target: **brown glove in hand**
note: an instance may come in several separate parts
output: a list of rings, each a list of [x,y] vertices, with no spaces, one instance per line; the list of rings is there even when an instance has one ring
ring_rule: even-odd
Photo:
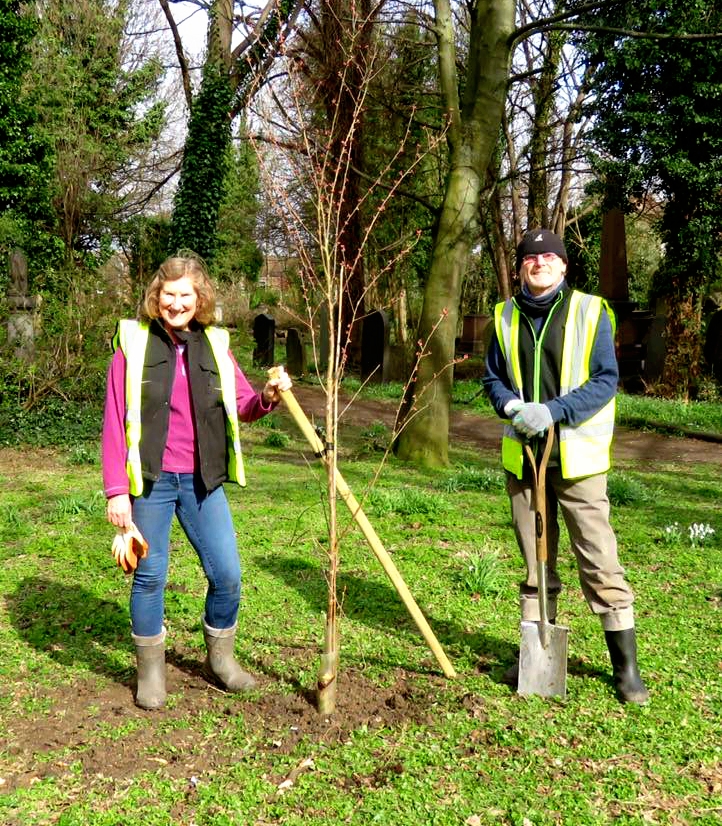
[[[131,527],[125,531],[118,530],[112,544],[112,553],[116,563],[121,567],[126,574],[131,573],[137,568],[138,560],[147,556],[148,544],[135,525],[131,523]]]

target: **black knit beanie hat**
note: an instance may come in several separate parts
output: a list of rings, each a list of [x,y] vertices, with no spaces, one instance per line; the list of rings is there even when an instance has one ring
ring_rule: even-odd
[[[536,255],[548,252],[554,253],[567,263],[568,259],[565,247],[563,241],[560,236],[549,230],[545,229],[534,229],[527,232],[523,237],[516,250],[516,271],[519,272],[521,268],[523,258],[528,255]]]

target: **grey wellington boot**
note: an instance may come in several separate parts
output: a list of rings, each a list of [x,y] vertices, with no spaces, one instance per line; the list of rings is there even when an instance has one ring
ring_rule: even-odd
[[[234,648],[237,625],[227,629],[217,629],[210,626],[203,619],[203,629],[207,652],[204,668],[207,677],[229,691],[238,692],[249,690],[256,686],[256,681],[252,675],[242,669],[234,658]]]
[[[613,670],[613,679],[618,699],[623,703],[645,704],[649,698],[649,693],[640,676],[637,663],[637,649],[635,628],[618,631],[605,631],[605,635]]]
[[[165,641],[166,633],[165,627],[160,634],[149,637],[144,637],[131,634],[136,650],[137,674],[137,688],[135,702],[140,708],[151,710],[162,708],[165,703],[166,696]]]

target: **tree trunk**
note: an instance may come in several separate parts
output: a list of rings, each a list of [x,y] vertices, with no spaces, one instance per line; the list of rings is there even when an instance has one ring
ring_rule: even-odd
[[[326,382],[326,432],[327,454],[324,460],[327,476],[328,513],[327,605],[324,644],[317,682],[317,706],[320,714],[329,714],[335,712],[339,655],[338,608],[337,577],[340,563],[337,510],[337,454],[336,449],[338,429],[338,393],[340,374],[340,357],[338,337],[339,333],[333,310],[338,304],[338,298],[330,290],[327,296],[329,351],[329,358]]]
[[[527,228],[538,227],[550,228],[549,201],[549,179],[550,141],[553,130],[554,99],[556,90],[556,81],[562,46],[565,38],[563,34],[552,32],[545,35],[546,41],[546,49],[541,73],[537,82],[533,88],[534,108],[533,128],[530,143],[530,168],[528,198]]]
[[[449,416],[460,294],[469,254],[475,235],[481,187],[497,142],[505,101],[511,38],[514,28],[515,0],[480,0],[471,10],[470,50],[464,97],[460,108],[457,94],[458,84],[452,15],[449,0],[435,0],[440,80],[448,122],[448,139],[451,151],[449,176],[433,248],[431,266],[425,290],[418,338],[421,343],[421,357],[406,394],[398,425],[402,428],[395,444],[396,453],[401,458],[429,466],[448,464],[448,440]]]
[[[380,3],[374,7],[366,0],[356,4],[343,0],[324,0],[321,5],[319,36],[321,41],[314,55],[319,64],[318,88],[326,110],[326,117],[331,131],[329,152],[335,163],[328,167],[330,178],[327,185],[338,208],[336,244],[346,286],[341,298],[341,347],[345,349],[348,367],[358,369],[361,361],[361,319],[364,314],[365,275],[363,258],[361,254],[363,233],[361,213],[357,206],[362,197],[361,174],[363,167],[364,107],[361,102],[368,85],[371,69],[367,63],[372,57],[371,41],[377,15],[382,7]],[[343,175],[338,175],[338,169],[343,169]]]

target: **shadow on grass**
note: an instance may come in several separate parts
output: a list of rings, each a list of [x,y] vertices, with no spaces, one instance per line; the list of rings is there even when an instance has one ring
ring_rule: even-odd
[[[4,597],[10,618],[20,637],[33,648],[63,666],[71,667],[84,663],[90,670],[131,688],[135,687],[135,663],[128,667],[127,657],[133,650],[128,609],[111,600],[106,600],[81,587],[67,585],[55,580],[39,577],[28,577],[20,582],[14,594]],[[202,678],[205,651],[192,651],[177,647],[167,647],[166,661],[191,676]]]
[[[424,645],[423,637],[392,584],[342,572],[338,577],[338,591],[343,601],[343,613],[345,617],[401,638],[418,640]],[[480,631],[471,633],[456,623],[434,619],[420,604],[419,608],[448,657],[452,660],[463,652],[469,652],[479,660],[479,670],[491,673],[498,665],[509,664],[513,659],[516,650],[505,641]],[[253,561],[258,567],[298,592],[313,613],[324,613],[327,605],[327,592],[324,579],[316,565],[300,557],[273,558],[256,556]]]
[[[338,577],[338,590],[343,596],[343,612],[346,617],[400,638],[418,640],[419,645],[426,645],[421,633],[391,584],[341,572]],[[510,645],[507,641],[480,631],[470,633],[460,625],[435,619],[420,606],[421,610],[435,635],[453,665],[455,658],[462,656],[476,660],[478,672],[487,674],[494,683],[505,683],[504,674],[518,654],[518,645]],[[282,559],[256,556],[254,564],[299,593],[314,613],[324,613],[327,603],[327,593],[324,581],[317,566],[305,559],[296,557]],[[596,679],[612,687],[610,669],[601,669],[574,655],[568,661],[568,675],[578,677]],[[436,673],[438,669],[435,665],[428,668],[429,673]],[[386,661],[379,658],[378,662],[389,665]]]
[[[20,637],[32,647],[61,665],[74,667],[83,662],[94,672],[127,684],[130,676],[126,663],[120,655],[128,650],[130,628],[128,610],[119,606],[117,602],[100,598],[84,588],[41,577],[28,577],[20,581],[14,594],[4,597],[10,618]]]

